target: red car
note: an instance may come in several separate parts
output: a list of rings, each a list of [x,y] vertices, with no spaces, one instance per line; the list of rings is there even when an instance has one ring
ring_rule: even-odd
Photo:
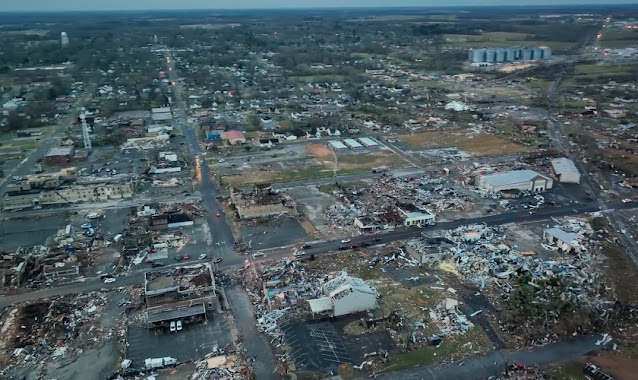
[[[218,211],[216,214],[217,217],[220,217],[221,215]]]
[[[147,259],[146,258],[145,263],[152,264],[153,262],[153,260],[149,259]]]
[[[355,249],[359,247],[355,244],[351,244],[350,248],[351,247],[353,249]]]
[[[188,260],[189,258],[189,256],[187,255],[185,255],[181,257],[185,260]]]

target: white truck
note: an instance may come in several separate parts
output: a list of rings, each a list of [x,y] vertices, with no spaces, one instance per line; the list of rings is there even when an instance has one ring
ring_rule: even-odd
[[[177,364],[177,359],[170,357],[165,357],[161,358],[151,358],[145,359],[145,369],[152,369],[161,368],[174,365]]]

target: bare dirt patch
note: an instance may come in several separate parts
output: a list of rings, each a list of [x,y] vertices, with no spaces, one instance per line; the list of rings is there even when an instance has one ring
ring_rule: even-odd
[[[610,374],[619,380],[631,380],[636,379],[636,374],[638,374],[638,360],[635,358],[624,357],[616,354],[610,354],[608,355],[603,355],[596,357],[592,357],[590,361],[597,365],[606,372]]]
[[[333,158],[333,152],[326,146],[322,144],[318,143],[312,143],[307,145],[307,150],[313,157],[319,161],[322,161]]]
[[[471,153],[476,156],[497,156],[525,152],[527,148],[503,138],[482,132],[476,133],[463,129],[452,129],[454,130],[436,131],[430,131],[406,135],[397,136],[400,140],[406,143],[413,149],[426,149],[448,147],[454,147]]]

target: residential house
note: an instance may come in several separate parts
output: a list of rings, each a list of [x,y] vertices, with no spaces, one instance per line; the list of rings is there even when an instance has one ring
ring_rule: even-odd
[[[222,140],[226,140],[227,141],[229,145],[237,145],[244,144],[246,143],[246,139],[244,135],[241,131],[233,130],[225,132],[222,133]]]

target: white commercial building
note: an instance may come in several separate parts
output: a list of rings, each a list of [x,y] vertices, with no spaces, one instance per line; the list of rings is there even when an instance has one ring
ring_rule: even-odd
[[[532,170],[517,170],[513,171],[487,175],[482,175],[477,177],[477,183],[478,187],[494,192],[514,190],[525,191],[541,192],[552,188],[553,183],[552,179],[544,175],[538,173]]]
[[[366,147],[377,147],[380,145],[376,141],[372,139],[367,137],[362,137],[364,138],[358,138],[358,141]]]
[[[578,184],[580,181],[580,174],[573,161],[567,158],[562,157],[550,160],[554,171],[558,178],[560,183],[573,183]]]
[[[377,308],[377,301],[378,293],[360,278],[350,277],[346,272],[342,272],[339,276],[327,282],[322,285],[322,293],[325,295],[321,298],[308,300],[311,310],[313,314],[327,314],[333,317],[371,310]]]
[[[348,148],[346,145],[339,141],[329,141],[328,144],[329,147],[334,150],[347,150]]]
[[[401,213],[405,216],[404,221],[404,226],[417,226],[419,227],[427,225],[431,225],[435,223],[435,215],[427,212],[407,212],[401,209],[400,208]]]
[[[347,146],[353,149],[363,148],[363,145],[358,142],[354,139],[347,139],[342,142]]]

